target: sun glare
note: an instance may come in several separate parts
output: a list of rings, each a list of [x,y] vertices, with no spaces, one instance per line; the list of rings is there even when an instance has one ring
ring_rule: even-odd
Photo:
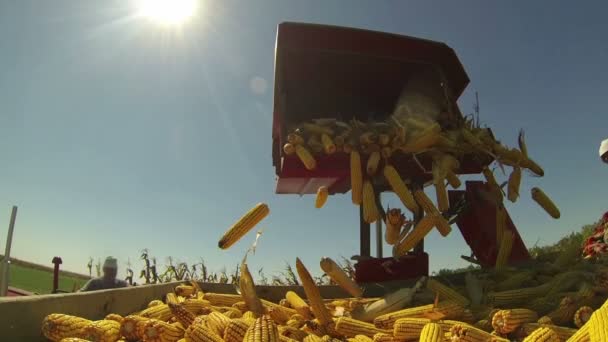
[[[138,5],[140,14],[159,23],[167,25],[178,25],[183,23],[195,14],[198,8],[198,0],[140,0]]]

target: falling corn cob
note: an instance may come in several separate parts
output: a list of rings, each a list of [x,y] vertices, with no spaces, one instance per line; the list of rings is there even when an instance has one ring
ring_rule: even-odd
[[[450,185],[453,189],[457,189],[461,186],[461,182],[457,175],[452,171],[450,169],[446,174],[446,179]]]
[[[323,328],[324,328],[333,323],[331,315],[325,306],[318,288],[309,272],[298,257],[296,260],[296,269],[307,298],[311,309],[314,315],[319,321]]]
[[[312,318],[311,310],[309,306],[299,295],[292,291],[288,291],[286,294],[286,299],[292,308],[294,308],[304,319],[308,319]],[[293,320],[293,315],[292,318]]]
[[[288,133],[287,139],[288,143],[295,145],[304,144],[304,139],[299,135],[294,133],[290,133],[289,135]]]
[[[512,202],[516,202],[518,197],[519,197],[519,190],[521,182],[521,175],[522,177],[521,168],[519,167],[514,167],[512,172],[509,177],[508,183],[508,187],[507,196],[508,200]]]
[[[120,330],[120,334],[128,340],[133,340],[135,341],[143,339],[145,327],[149,320],[148,318],[140,317],[142,316],[129,315],[124,318],[121,324]]]
[[[501,204],[499,204],[496,208],[496,237],[497,245],[501,245],[501,239],[503,238],[505,230],[506,230],[506,208]]]
[[[508,261],[510,257],[513,243],[514,233],[507,229],[503,231],[503,236],[500,242],[499,249],[496,259],[495,266],[495,271],[501,271],[508,265]]]
[[[243,342],[278,342],[280,338],[276,324],[267,316],[265,315],[256,319],[252,326],[249,327],[243,340]]]
[[[83,338],[91,341],[98,342],[113,342],[117,341],[120,337],[120,331],[121,323],[111,320],[98,320],[100,321],[95,321],[86,326],[84,330],[84,334]]]
[[[357,335],[364,335],[371,338],[378,333],[389,333],[391,331],[377,328],[374,324],[361,321],[347,317],[341,317],[337,319],[335,328],[338,333],[347,337],[353,337]]]
[[[239,342],[243,341],[245,335],[247,330],[252,324],[250,321],[243,319],[232,319],[225,328],[223,338],[225,342]]]
[[[230,228],[223,235],[218,244],[219,248],[226,249],[233,245],[263,219],[269,214],[269,206],[263,203],[258,203],[255,207],[250,210],[242,217]]]
[[[413,213],[417,213],[419,209],[418,205],[415,200],[412,194],[396,170],[393,166],[389,165],[385,165],[383,169],[383,173],[385,178],[389,184],[391,188],[399,198],[405,207]]]
[[[534,322],[538,320],[538,316],[536,312],[526,309],[510,309],[508,310],[501,310],[494,314],[492,321],[492,325],[497,332],[503,334],[507,334],[512,332],[520,326],[525,323],[529,323]]]
[[[441,214],[423,190],[416,190],[413,195],[416,201],[423,209],[427,216],[433,216],[435,221],[436,227],[440,234],[445,237],[451,232],[451,228],[449,224]]]
[[[326,186],[320,186],[317,191],[315,202],[315,207],[318,208],[322,208],[326,202],[329,196],[328,189]]]
[[[410,233],[406,235],[405,239],[395,246],[395,251],[396,255],[401,256],[406,254],[410,250],[416,246],[436,225],[436,221],[434,217],[426,215],[422,218]]]
[[[369,180],[365,180],[363,184],[362,201],[363,213],[363,217],[366,223],[372,223],[380,219],[380,215],[376,201],[376,198],[372,184]]]
[[[64,338],[73,337],[83,337],[85,327],[89,325],[91,321],[83,318],[62,314],[54,313],[45,317],[42,324],[42,332],[45,337],[52,341],[58,341]]]
[[[430,278],[427,282],[427,288],[440,296],[438,297],[441,299],[449,300],[458,304],[464,307],[469,306],[471,302],[467,298],[451,288],[443,284],[435,279]]]
[[[170,324],[166,322],[158,320],[150,320],[145,327],[143,336],[143,340],[147,342],[175,342],[184,337],[184,331],[183,327],[174,324]]]
[[[366,170],[368,175],[372,176],[376,174],[381,157],[381,155],[379,151],[375,151],[370,154],[370,155],[368,159],[367,164]]]
[[[408,153],[414,153],[421,152],[429,148],[438,143],[440,138],[441,128],[437,123],[433,123],[428,127],[409,139],[407,144],[401,148],[402,151]]]
[[[296,151],[296,146],[290,143],[287,143],[283,145],[283,151],[285,154],[286,155],[293,155]]]
[[[401,232],[401,229],[405,223],[405,216],[401,213],[401,209],[393,208],[388,210],[387,210],[385,222],[386,228],[385,239],[388,244],[393,245],[399,241],[399,237]]]
[[[302,145],[296,145],[295,148],[295,152],[298,157],[304,165],[307,170],[312,170],[316,169],[317,164],[315,159],[309,151]]]
[[[445,173],[438,165],[438,163],[433,163],[433,167],[432,171],[433,177],[433,182],[435,189],[437,201],[437,207],[440,212],[446,212],[449,208],[449,204],[445,182]]]
[[[555,219],[560,218],[560,211],[550,198],[538,187],[534,187],[531,191],[532,199],[540,205],[549,215]]]
[[[497,182],[493,172],[488,167],[484,167],[482,170],[482,174],[483,174],[490,189],[490,191],[493,197],[492,200],[497,204],[498,204],[502,203],[503,199],[503,193],[500,187]]]
[[[358,151],[352,150],[350,153],[350,168],[351,190],[352,200],[353,204],[357,205],[361,205],[362,201],[363,187],[362,168],[360,155]]]
[[[420,342],[442,342],[444,339],[444,333],[442,328],[440,324],[434,323],[427,323],[423,328],[420,335]]]
[[[321,259],[320,264],[321,269],[335,282],[352,296],[357,298],[362,296],[363,291],[342,269],[336,262],[329,258],[325,257]]]
[[[205,326],[200,324],[194,324],[189,327],[185,332],[185,337],[186,341],[191,342],[224,342],[221,336],[218,335],[211,330]],[[225,341],[228,342],[228,340]]]

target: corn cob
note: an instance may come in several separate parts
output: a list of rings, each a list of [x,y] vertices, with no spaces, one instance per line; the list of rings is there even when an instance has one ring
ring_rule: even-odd
[[[286,326],[279,326],[278,329],[280,335],[299,341],[302,341],[308,334],[305,332],[297,328],[294,328]]]
[[[365,180],[363,184],[362,200],[363,212],[363,217],[366,223],[371,223],[376,221],[381,217],[377,206],[375,193],[372,185],[369,180]]]
[[[510,257],[513,243],[514,235],[509,229],[505,229],[502,237],[500,242],[499,249],[496,259],[495,266],[495,270],[499,272],[503,270],[508,264],[508,261]]]
[[[433,182],[436,194],[438,211],[442,212],[446,212],[449,208],[449,204],[445,182],[445,172],[439,167],[438,163],[433,163],[433,167],[432,171],[433,177]]]
[[[219,248],[223,249],[227,249],[235,243],[248,232],[263,219],[269,214],[269,209],[267,205],[263,203],[258,203],[255,207],[250,210],[242,217],[230,228],[223,235],[218,244]]]
[[[577,331],[576,329],[572,329],[570,328],[553,325],[540,324],[536,323],[525,323],[514,333],[515,335],[528,336],[538,329],[542,327],[546,327],[551,329],[558,337],[561,341],[565,341],[572,337]]]
[[[392,334],[384,333],[378,333],[373,336],[373,341],[376,342],[396,342],[396,339],[394,338]]]
[[[299,135],[294,133],[290,133],[289,135],[288,133],[287,139],[288,143],[295,145],[304,144],[304,139]]]
[[[243,319],[232,319],[225,328],[223,337],[224,341],[229,342],[239,342],[243,341],[245,335],[247,330],[252,324],[251,322]]]
[[[549,290],[547,284],[535,287],[521,288],[520,289],[495,292],[488,294],[488,299],[494,306],[498,307],[502,307],[515,305],[523,303],[535,297],[540,296]]]
[[[191,342],[224,342],[223,339],[208,328],[203,325],[195,324],[192,325],[186,330],[185,335],[186,341]]]
[[[419,338],[423,329],[426,324],[431,323],[431,320],[427,318],[401,318],[396,320],[393,327],[393,335],[396,339],[403,340],[408,340],[415,339]]]
[[[583,326],[584,324],[588,322],[593,312],[592,308],[588,306],[581,306],[575,313],[574,317],[574,321],[575,325],[579,328]]]
[[[166,304],[170,304],[171,303],[176,304],[180,302],[179,297],[174,293],[167,293],[165,296],[165,302]]]
[[[301,320],[291,319],[287,321],[285,325],[290,327],[299,329],[304,326],[305,322]]]
[[[429,148],[438,143],[440,138],[441,128],[437,123],[433,123],[428,127],[409,139],[406,145],[401,148],[402,151],[406,153],[414,153],[421,152]]]
[[[531,271],[521,271],[509,276],[508,278],[498,283],[494,286],[494,290],[499,291],[503,291],[516,288],[521,288],[524,283],[534,278],[535,273]]]
[[[324,340],[320,337],[316,335],[312,334],[309,334],[308,336],[304,338],[303,342],[324,342]]]
[[[399,240],[401,229],[405,223],[405,216],[402,214],[400,209],[393,208],[387,210],[385,222],[386,226],[386,232],[385,239],[388,244],[392,245],[396,244]]]
[[[362,296],[363,290],[341,269],[339,265],[335,263],[332,259],[326,257],[321,259],[320,264],[321,269],[335,282],[352,296],[357,298]]]
[[[534,331],[523,340],[523,342],[560,342],[559,336],[551,329],[547,327],[540,327]]]
[[[60,340],[59,342],[91,342],[88,340],[76,337],[68,337]]]
[[[280,314],[281,316],[290,317],[298,313],[295,309],[294,309],[279,305],[269,301],[261,299],[262,304],[269,310],[271,309],[281,313]]]
[[[212,306],[210,301],[201,299],[188,299],[181,303],[180,303],[185,309],[191,312],[195,315],[199,315],[206,314],[210,313],[212,310],[211,308]]]
[[[219,336],[223,336],[226,328],[228,324],[229,324],[231,320],[223,314],[218,312],[212,312],[207,316],[206,325],[212,332]]]
[[[503,199],[503,195],[502,191],[499,186],[493,173],[488,167],[484,167],[482,170],[482,174],[483,174],[490,189],[490,191],[496,204],[498,204],[502,203]]]
[[[298,295],[292,291],[288,291],[286,294],[286,299],[288,302],[303,318],[308,319],[312,318],[312,314],[309,305]]]
[[[267,313],[274,322],[281,325],[285,325],[286,323],[290,318],[290,317],[285,311],[278,307],[269,307],[271,308],[267,308]]]
[[[426,323],[421,332],[420,338],[420,342],[442,342],[444,338],[444,333],[442,328],[439,324],[430,322],[432,323]]]
[[[290,143],[287,143],[283,145],[283,151],[285,154],[286,155],[293,155],[296,151],[296,145],[294,145]]]
[[[42,324],[42,332],[45,337],[52,341],[58,341],[64,338],[73,337],[83,337],[85,327],[89,325],[91,321],[86,319],[74,316],[55,313],[45,317]]]
[[[121,323],[111,320],[98,320],[100,321],[95,321],[86,326],[84,330],[84,338],[91,341],[96,342],[114,342],[120,338],[120,331]]]
[[[322,186],[318,188],[316,196],[315,205],[316,208],[322,208],[326,202],[329,196],[328,189],[326,186]]]
[[[242,318],[246,320],[255,320],[256,318],[254,313],[250,311],[248,311],[243,314]]]
[[[353,204],[357,205],[361,205],[362,202],[363,186],[362,169],[360,155],[358,151],[352,150],[350,153],[350,168],[351,190],[352,200]]]
[[[120,334],[130,341],[135,341],[143,339],[146,324],[147,324],[150,319],[139,316],[129,315],[124,318],[121,324],[120,330]]]
[[[557,325],[561,325],[572,324],[574,320],[574,316],[578,309],[578,305],[569,297],[565,297],[557,308],[546,315]]]
[[[157,319],[163,321],[167,321],[172,315],[171,311],[168,305],[166,304],[161,304],[163,305],[158,305],[145,309],[139,313],[139,316]]]
[[[372,176],[376,174],[381,157],[380,153],[379,151],[375,151],[370,154],[370,155],[368,159],[367,164],[366,170],[368,175]]]
[[[164,304],[163,301],[159,300],[153,300],[149,302],[147,306],[149,308],[157,305],[161,305]]]
[[[414,199],[412,194],[394,167],[390,165],[385,165],[383,169],[383,173],[385,178],[394,192],[399,198],[405,207],[413,213],[417,213],[419,209],[418,205]]]
[[[326,134],[322,134],[321,137],[321,142],[323,146],[324,152],[329,155],[335,153],[336,151],[336,146],[330,136]]]
[[[336,330],[338,333],[347,337],[353,337],[357,335],[364,335],[371,338],[378,333],[385,333],[389,334],[391,330],[386,330],[377,328],[374,324],[361,321],[347,317],[339,317],[336,322]]]
[[[390,142],[390,136],[387,134],[386,134],[383,133],[378,135],[378,142],[381,146],[385,146],[389,144]]]
[[[514,167],[512,172],[509,177],[508,184],[508,189],[507,196],[508,200],[512,202],[516,202],[518,197],[519,197],[519,190],[521,182],[521,175],[522,177],[521,168],[519,167]]]
[[[450,185],[453,189],[457,189],[461,186],[461,182],[457,175],[452,171],[450,170],[448,170],[446,174],[446,179]]]
[[[487,319],[482,319],[484,320],[480,320],[475,323],[474,326],[479,329],[487,332],[491,332],[493,329],[492,324],[491,326],[491,321]]]
[[[108,314],[104,319],[105,320],[110,320],[115,321],[119,323],[121,323],[124,318],[121,316],[117,314],[111,313],[112,314]]]
[[[443,301],[438,303],[438,305],[431,304],[409,308],[404,309],[379,316],[374,319],[374,325],[379,328],[384,329],[390,329],[398,319],[405,318],[423,318],[427,313],[435,311],[445,315],[444,319],[457,319],[462,315],[464,308],[460,305],[451,301]]]
[[[296,269],[310,305],[313,314],[324,328],[333,323],[331,315],[324,304],[318,288],[309,272],[298,257],[296,260]]]
[[[554,325],[554,323],[551,319],[551,318],[547,316],[543,316],[539,318],[537,322],[538,324],[547,325]]]
[[[538,320],[538,316],[536,312],[526,309],[512,309],[508,310],[500,310],[493,316],[492,321],[492,325],[497,332],[503,334],[507,334],[512,332],[516,329],[521,325],[525,323],[529,323],[534,322]]]
[[[409,234],[407,234],[403,241],[396,245],[395,246],[395,252],[397,256],[401,256],[405,254],[410,250],[416,246],[433,228],[435,226],[436,222],[433,216],[427,216],[429,215],[423,217]]]
[[[287,337],[282,335],[279,335],[279,341],[282,342],[298,342],[298,341]]]
[[[534,187],[531,191],[532,199],[540,205],[549,215],[555,219],[560,218],[560,211],[550,198],[538,187]]]
[[[312,170],[316,169],[317,164],[315,159],[309,151],[302,145],[296,145],[295,148],[295,152],[296,154],[307,170]]]
[[[589,323],[587,323],[573,333],[567,340],[567,342],[589,342],[591,341],[590,332],[590,327]]]
[[[247,264],[243,261],[241,264],[240,272],[239,285],[243,299],[246,302],[249,309],[251,311],[256,315],[256,318],[259,317],[265,313],[265,310],[261,302],[256,293],[255,286],[253,279],[248,269]],[[219,334],[220,336],[223,334]]]
[[[451,232],[451,228],[449,224],[441,214],[432,202],[424,192],[423,190],[416,190],[413,195],[416,201],[423,209],[427,216],[433,216],[436,224],[436,227],[440,234],[445,237]]]
[[[196,316],[196,315],[186,309],[184,305],[182,303],[178,304],[168,303],[169,307],[173,315],[176,319],[178,321],[186,328],[192,324]]]
[[[449,336],[449,340],[455,342],[484,342],[488,341],[493,342],[508,342],[509,340],[499,336],[493,335],[487,332],[468,325],[456,324],[450,328]]]
[[[176,295],[184,297],[189,297],[196,294],[196,289],[194,286],[188,285],[177,285],[174,290]]]
[[[588,326],[590,340],[591,342],[608,341],[608,306],[603,306],[592,314],[587,324]]]
[[[249,327],[243,340],[243,342],[278,342],[280,338],[277,327],[273,321],[267,316],[263,316],[258,318],[257,318],[253,325]]]
[[[170,324],[159,320],[150,320],[146,325],[144,330],[143,339],[146,342],[175,342],[184,337],[184,331],[183,327],[174,324]]]
[[[438,281],[434,279],[430,278],[427,282],[427,288],[437,294],[438,294],[440,299],[450,300],[464,307],[469,306],[471,302],[465,297],[456,291]]]
[[[348,338],[347,341],[358,342],[373,342],[373,339],[367,336],[363,335],[357,335],[352,338]]]

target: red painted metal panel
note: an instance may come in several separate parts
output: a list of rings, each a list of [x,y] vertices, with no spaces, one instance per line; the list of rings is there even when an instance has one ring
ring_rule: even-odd
[[[428,276],[429,272],[429,257],[427,253],[416,254],[412,253],[405,256],[397,260],[393,258],[375,258],[358,261],[355,265],[355,279],[357,283],[366,283],[381,282],[397,280],[404,280],[416,278],[422,276]]]
[[[490,191],[489,187],[483,182],[479,181],[468,181],[466,184],[466,191],[449,191],[449,199],[451,204],[454,204],[464,196],[467,204],[467,210],[458,217],[457,225],[467,243],[470,247],[478,261],[485,267],[492,267],[495,263],[499,247],[497,243],[496,232],[496,205],[490,201],[485,201],[482,193]],[[506,219],[506,228],[510,230],[514,233],[514,238],[512,250],[509,261],[513,264],[531,259],[529,253],[516,227],[507,212]]]

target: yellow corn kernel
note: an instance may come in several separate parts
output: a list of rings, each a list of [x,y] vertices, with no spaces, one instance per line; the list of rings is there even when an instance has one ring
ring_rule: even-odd
[[[414,213],[418,212],[419,208],[412,194],[394,167],[390,165],[385,165],[383,169],[383,173],[385,178],[394,192],[399,198],[405,207],[409,210]]]
[[[442,215],[429,198],[424,192],[423,190],[416,190],[413,195],[415,200],[423,209],[427,216],[433,216],[436,224],[436,227],[440,234],[445,237],[451,232],[451,228],[449,224]]]
[[[64,338],[73,337],[83,337],[85,327],[89,325],[91,321],[80,317],[69,315],[54,313],[45,317],[42,324],[42,331],[44,336],[50,340],[54,341],[58,341]]]
[[[525,309],[510,309],[508,310],[501,310],[494,314],[492,321],[492,325],[497,332],[503,334],[507,334],[512,332],[520,326],[525,323],[529,323],[537,321],[538,317],[537,313],[531,310]]]
[[[519,192],[521,181],[522,173],[520,167],[514,167],[509,177],[508,184],[507,198],[512,202],[516,202],[519,196]]]
[[[523,342],[560,342],[559,336],[551,329],[547,327],[540,327],[534,331],[523,340]]]
[[[503,233],[503,237],[501,239],[498,253],[496,259],[495,266],[495,270],[500,272],[508,265],[508,261],[510,256],[513,243],[514,235],[510,230],[506,229]]]
[[[247,330],[251,325],[250,321],[243,319],[232,319],[226,326],[224,332],[223,338],[225,342],[239,342],[243,341],[245,335]]]
[[[442,328],[439,324],[435,323],[426,323],[421,332],[420,338],[420,342],[443,342],[444,337],[444,333]]]
[[[372,185],[370,181],[366,180],[363,184],[362,200],[363,212],[363,217],[366,223],[371,223],[376,221],[381,217],[377,206],[375,193]]]
[[[265,315],[256,319],[252,326],[249,327],[243,340],[243,342],[277,342],[281,339],[276,324],[267,316]]]
[[[347,337],[353,337],[357,335],[364,335],[371,338],[378,333],[390,333],[390,330],[385,330],[377,328],[374,324],[361,321],[347,317],[339,317],[336,322],[336,328],[335,328],[338,333]]]
[[[226,249],[233,245],[263,219],[269,214],[269,206],[263,203],[258,203],[255,207],[250,210],[235,223],[232,227],[227,230],[219,241],[218,246],[222,249]]]
[[[527,323],[522,325],[520,329],[515,333],[516,335],[520,334],[524,336],[527,336],[531,334],[535,331],[542,327],[547,327],[551,329],[558,337],[560,341],[571,341],[570,338],[574,336],[579,331],[586,332],[582,329],[577,330],[565,327],[558,326],[552,325],[544,325],[536,323]],[[575,341],[589,341],[589,337],[587,335],[581,339],[572,339]]]
[[[608,306],[603,306],[596,310],[591,316],[587,325],[589,325],[589,336],[591,342],[602,341],[608,341]]]
[[[298,257],[296,260],[296,269],[305,293],[310,305],[312,312],[323,327],[327,326],[333,323],[333,320],[331,315],[325,306],[318,287],[317,286],[309,272]]]
[[[368,159],[367,164],[366,170],[368,175],[372,176],[376,174],[381,157],[380,153],[379,151],[375,151],[370,154],[370,155]]]
[[[171,311],[168,305],[166,304],[161,304],[163,305],[158,305],[145,309],[139,313],[139,316],[150,318],[159,319],[157,320],[165,321],[169,319],[172,315]]]
[[[114,342],[120,338],[120,331],[121,323],[111,320],[98,320],[90,323],[84,330],[84,337],[85,339],[97,342]]]
[[[329,196],[328,189],[326,186],[320,186],[317,191],[315,202],[315,207],[318,208],[322,208],[326,202]]]
[[[420,337],[422,331],[426,324],[431,323],[431,320],[427,318],[401,318],[396,320],[393,327],[393,335],[396,339],[403,340],[407,340],[416,339]]]
[[[469,306],[470,302],[467,298],[451,288],[434,279],[431,278],[427,280],[426,288],[430,290],[439,295],[440,299],[450,300],[464,307]]]
[[[555,219],[560,218],[560,211],[551,199],[538,187],[534,187],[531,191],[532,199],[540,205],[549,215]]]
[[[362,201],[363,187],[362,168],[360,155],[358,151],[352,150],[350,153],[350,168],[351,190],[352,200],[353,204],[357,205],[361,205]]]
[[[411,232],[409,232],[403,240],[399,244],[395,245],[395,251],[396,255],[401,256],[406,254],[410,250],[416,246],[435,226],[436,222],[434,217],[427,215],[422,218],[414,228]]]
[[[321,269],[335,282],[352,296],[357,298],[362,296],[363,291],[342,269],[337,263],[330,258],[325,257],[321,259],[320,264]]]
[[[321,142],[323,146],[324,152],[329,155],[335,153],[336,151],[336,146],[329,135],[325,134],[321,134]]]
[[[299,159],[300,159],[307,170],[312,170],[316,169],[317,164],[315,159],[312,155],[304,146],[300,145],[296,145],[295,148],[295,152]]]

